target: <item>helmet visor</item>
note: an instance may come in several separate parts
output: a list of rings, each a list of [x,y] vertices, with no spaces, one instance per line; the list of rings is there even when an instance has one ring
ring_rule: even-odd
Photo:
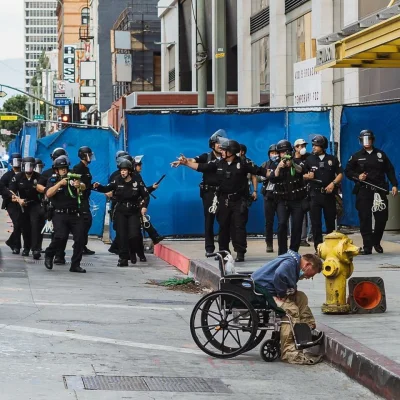
[[[40,174],[41,174],[43,170],[43,165],[41,164],[39,164],[35,166],[34,171]]]
[[[15,167],[19,168],[21,165],[21,159],[19,158],[14,158],[12,161],[12,166]]]
[[[35,165],[34,163],[30,162],[26,162],[23,164],[23,168],[24,172],[29,173],[33,172]]]
[[[95,154],[93,153],[86,153],[85,156],[86,156],[86,160],[89,162],[97,160],[96,159]]]

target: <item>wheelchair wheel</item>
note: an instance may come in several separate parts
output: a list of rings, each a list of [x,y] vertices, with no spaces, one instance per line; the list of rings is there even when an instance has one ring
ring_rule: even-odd
[[[263,360],[267,362],[271,362],[276,360],[276,359],[280,357],[280,351],[279,342],[273,339],[267,339],[260,348],[260,354]]]
[[[205,296],[198,302],[192,312],[190,323],[190,328],[193,339],[199,348],[208,355],[218,358],[232,358],[247,350],[249,344],[254,342],[257,333],[258,323],[257,315],[254,309],[246,299],[239,295],[232,292],[222,291],[216,291]]]

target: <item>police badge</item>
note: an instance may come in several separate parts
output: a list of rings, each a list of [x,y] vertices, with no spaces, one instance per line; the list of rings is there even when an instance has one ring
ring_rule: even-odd
[[[380,160],[382,157],[382,153],[378,152],[377,155],[377,156]]]
[[[328,165],[331,166],[333,165],[332,160],[328,160]]]

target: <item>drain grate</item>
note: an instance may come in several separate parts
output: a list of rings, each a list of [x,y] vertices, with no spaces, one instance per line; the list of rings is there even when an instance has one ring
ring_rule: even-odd
[[[400,269],[400,266],[399,265],[385,264],[381,264],[379,267],[379,268],[384,269]]]
[[[35,264],[44,265],[44,260],[35,260],[32,259],[24,261],[29,264]],[[90,267],[94,266],[94,264],[89,262],[81,262],[80,265],[82,267]],[[71,265],[71,262],[69,261],[67,261],[65,265]],[[63,266],[61,265],[54,264],[55,268],[57,266]]]
[[[106,376],[99,375],[95,376],[63,376],[67,389],[84,390],[127,391],[152,391],[175,392],[219,393],[232,393],[228,386],[223,383],[220,379],[208,379],[188,377],[160,377],[128,376]]]

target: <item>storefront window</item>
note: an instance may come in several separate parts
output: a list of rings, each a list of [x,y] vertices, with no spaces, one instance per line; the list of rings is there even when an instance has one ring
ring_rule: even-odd
[[[263,9],[269,6],[269,0],[251,0],[251,14],[253,15],[257,13]]]
[[[264,104],[269,103],[270,84],[269,53],[269,36],[266,36],[257,41],[252,44],[252,69],[253,73],[252,80],[252,101],[253,105]]]
[[[293,104],[294,79],[293,74],[295,63],[309,59],[314,57],[315,50],[313,48],[313,43],[311,29],[311,12],[293,21],[287,25],[287,90],[288,104]]]

